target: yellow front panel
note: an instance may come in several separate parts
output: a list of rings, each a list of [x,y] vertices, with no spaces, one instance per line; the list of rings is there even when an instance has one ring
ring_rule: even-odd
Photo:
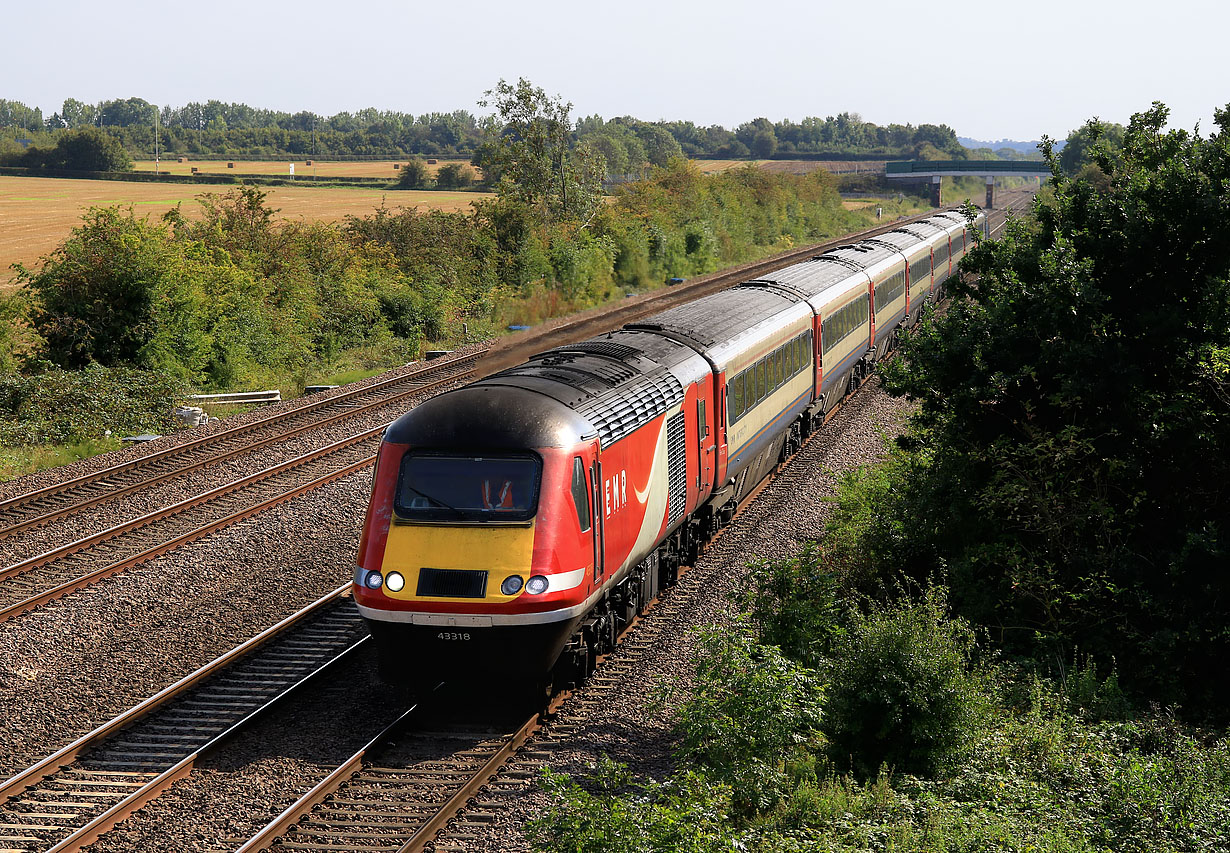
[[[527,525],[490,525],[392,524],[390,528],[382,566],[383,572],[399,571],[406,577],[406,585],[400,592],[392,593],[385,589],[385,594],[397,600],[450,601],[475,601],[471,599],[416,596],[419,568],[487,570],[486,601],[508,601],[520,595],[506,596],[499,591],[504,578],[515,574],[527,579],[531,568],[535,529],[533,521]]]

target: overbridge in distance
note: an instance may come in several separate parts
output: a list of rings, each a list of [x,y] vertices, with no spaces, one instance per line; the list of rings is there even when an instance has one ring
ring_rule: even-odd
[[[920,182],[929,178],[932,186],[932,201],[935,206],[941,206],[941,177],[948,177],[983,176],[986,180],[986,208],[991,209],[994,205],[995,177],[1051,177],[1052,171],[1045,160],[916,160],[886,162],[886,179]]]

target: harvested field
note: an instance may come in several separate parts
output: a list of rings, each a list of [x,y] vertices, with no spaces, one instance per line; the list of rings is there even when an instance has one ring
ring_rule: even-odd
[[[30,265],[60,244],[88,208],[130,204],[138,214],[156,218],[180,203],[187,218],[200,216],[196,197],[204,192],[224,193],[231,187],[0,176],[0,288],[12,288],[15,278],[9,267],[15,262]],[[469,212],[471,202],[485,195],[471,192],[418,191],[306,186],[264,188],[268,193],[267,204],[279,212],[278,217],[335,222],[349,215],[364,216],[381,206]]]
[[[804,175],[822,169],[834,174],[865,172],[884,172],[884,164],[883,160],[851,161],[801,160],[737,160],[699,159],[694,161],[704,174],[711,174],[749,165],[754,165],[768,172]]]
[[[230,160],[196,160],[189,158],[181,164],[175,155],[160,159],[158,171],[172,175],[190,175],[194,167],[202,174],[254,175],[285,177],[289,175],[289,165],[293,162],[295,166],[295,177],[310,180],[313,176],[322,180],[337,177],[360,177],[396,180],[401,172],[393,167],[404,165],[409,159],[370,161],[329,161],[314,159],[312,165],[307,165],[307,158],[258,161]],[[439,159],[437,163],[426,167],[433,176],[444,164],[455,163],[469,165],[468,159]],[[154,160],[135,161],[134,170],[141,172],[154,172]],[[234,162],[234,168],[228,168],[228,162]]]
[[[747,160],[697,159],[693,161],[700,169],[705,174],[712,174],[725,171],[734,168],[739,168],[748,165],[760,165],[770,161]]]

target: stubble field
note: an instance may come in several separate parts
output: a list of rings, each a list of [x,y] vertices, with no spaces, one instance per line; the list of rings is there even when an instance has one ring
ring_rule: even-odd
[[[322,180],[337,177],[358,177],[394,180],[400,176],[399,168],[408,160],[350,161],[334,161],[312,160],[309,166],[307,158],[256,161],[198,160],[168,156],[158,162],[158,171],[172,175],[191,175],[194,168],[201,174],[289,176],[292,163],[295,178],[309,181],[314,178]],[[433,175],[444,165],[451,163],[470,165],[466,159],[439,159],[434,163],[427,163],[427,171]],[[140,172],[155,172],[154,160],[134,161],[134,170]]]
[[[61,244],[89,208],[117,205],[131,206],[136,213],[156,219],[179,204],[186,218],[197,218],[201,212],[195,198],[205,192],[224,193],[231,187],[0,176],[0,290],[15,287],[16,276],[10,265],[18,262],[30,266]],[[368,216],[378,207],[432,209],[469,212],[471,203],[486,194],[466,192],[420,191],[335,187],[266,187],[268,205],[279,211],[278,217],[335,222],[349,215]]]

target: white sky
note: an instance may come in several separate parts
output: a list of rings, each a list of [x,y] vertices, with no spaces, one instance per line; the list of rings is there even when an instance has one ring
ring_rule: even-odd
[[[761,115],[778,121],[853,111],[876,123],[947,123],[961,135],[987,140],[1062,137],[1093,115],[1120,123],[1158,99],[1170,106],[1172,125],[1211,132],[1213,108],[1230,103],[1230,4],[1222,0],[1120,0],[978,4],[904,2],[900,0],[777,0],[773,3],[546,0],[520,0],[416,3],[391,0],[216,0],[210,4],[0,0],[4,55],[0,68],[0,95],[53,113],[67,97],[92,102],[136,96],[166,106],[213,98],[267,108],[328,114],[370,106],[414,113],[460,109],[481,112],[475,103],[498,79],[523,77],[574,104],[574,114],[686,120],[732,127]]]

